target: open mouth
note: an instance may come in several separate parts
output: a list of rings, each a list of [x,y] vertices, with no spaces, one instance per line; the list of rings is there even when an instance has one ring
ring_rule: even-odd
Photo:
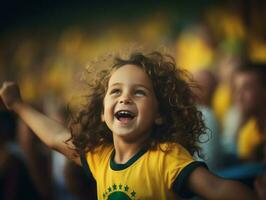
[[[125,122],[127,122],[131,120],[135,117],[135,114],[132,112],[125,110],[121,110],[115,113],[115,117],[120,121]]]

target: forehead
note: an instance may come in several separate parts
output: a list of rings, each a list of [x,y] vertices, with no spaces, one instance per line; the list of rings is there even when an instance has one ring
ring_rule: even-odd
[[[143,85],[147,87],[152,88],[152,84],[151,80],[148,75],[142,68],[135,65],[129,64],[122,66],[113,72],[109,80],[109,84],[108,85],[110,86],[114,84],[130,84]]]

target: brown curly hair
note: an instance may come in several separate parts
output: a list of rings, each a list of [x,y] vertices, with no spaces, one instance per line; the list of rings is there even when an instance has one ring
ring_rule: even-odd
[[[109,69],[99,72],[94,81],[89,85],[90,91],[86,97],[87,102],[83,109],[75,116],[72,116],[69,127],[71,131],[71,139],[78,154],[84,153],[88,151],[91,151],[100,145],[113,143],[112,134],[105,123],[101,122],[101,115],[103,111],[103,102],[108,85],[109,78],[111,77],[113,71],[128,64],[133,64],[143,69],[148,75],[152,81],[155,94],[159,103],[159,113],[163,120],[161,125],[154,125],[151,135],[147,144],[148,148],[153,149],[160,143],[178,143],[185,147],[193,156],[196,152],[200,156],[200,149],[198,145],[200,135],[205,133],[206,128],[202,118],[202,113],[196,109],[195,102],[195,97],[191,90],[191,86],[195,86],[189,74],[185,71],[177,68],[174,58],[169,55],[164,55],[158,52],[153,52],[148,54],[138,53],[132,53],[127,60],[120,57],[115,57],[113,65]]]

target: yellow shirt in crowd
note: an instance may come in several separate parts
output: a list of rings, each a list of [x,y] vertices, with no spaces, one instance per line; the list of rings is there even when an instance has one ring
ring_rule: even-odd
[[[251,158],[253,153],[254,153],[255,148],[265,139],[263,135],[258,129],[258,127],[255,119],[253,118],[252,118],[246,122],[246,123],[242,128],[239,133],[238,144],[238,151],[239,157],[243,159],[247,159]]]
[[[213,97],[213,103],[212,101],[214,112],[220,124],[223,124],[224,117],[225,115],[229,109],[231,105],[231,94],[229,86],[223,85],[219,85],[216,90]]]

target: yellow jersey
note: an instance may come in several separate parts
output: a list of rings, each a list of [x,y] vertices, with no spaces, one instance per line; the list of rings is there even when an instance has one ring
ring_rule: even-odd
[[[202,162],[194,161],[191,155],[182,146],[177,144],[171,145],[171,149],[167,151],[167,144],[160,144],[156,150],[142,150],[135,155],[125,164],[118,164],[114,162],[115,151],[113,146],[104,146],[98,147],[94,152],[88,152],[85,156],[81,156],[82,167],[88,172],[92,174],[97,184],[97,194],[99,200],[156,200],[167,200],[176,199],[178,196],[187,197],[191,195],[185,188],[185,182],[191,172],[197,167],[201,166],[206,167],[205,163]]]

